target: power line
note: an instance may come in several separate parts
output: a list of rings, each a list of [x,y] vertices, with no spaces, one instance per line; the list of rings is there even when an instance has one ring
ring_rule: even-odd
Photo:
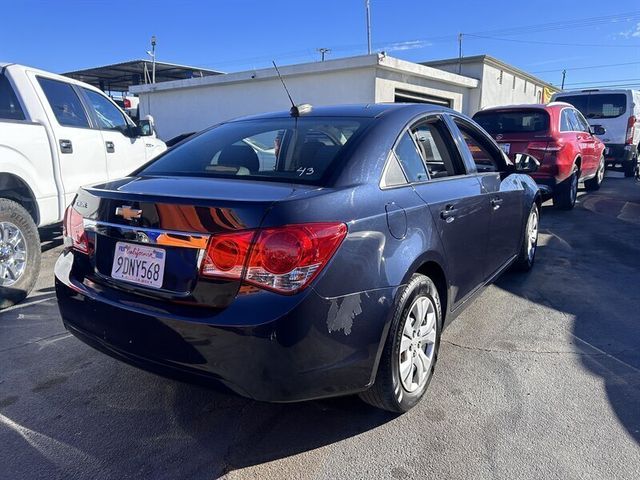
[[[632,82],[639,81],[640,83],[640,78],[626,78],[624,79],[602,80],[593,81],[568,83],[565,85],[578,85],[599,84],[609,83],[624,82]]]
[[[484,36],[466,33],[465,36],[484,39],[519,43],[534,44],[548,45],[555,46],[568,46],[587,47],[594,48],[599,47],[622,48],[640,48],[640,44],[632,45],[624,45],[602,44],[590,44],[572,43],[550,42],[530,40],[522,40],[488,36]]]
[[[564,70],[570,71],[577,70],[600,68],[617,66],[640,65],[640,62],[624,62],[626,63],[604,64],[587,66],[568,68],[553,69],[537,71],[529,72],[534,74],[541,73],[561,72]]]

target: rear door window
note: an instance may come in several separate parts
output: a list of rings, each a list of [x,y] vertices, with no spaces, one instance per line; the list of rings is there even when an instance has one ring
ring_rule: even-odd
[[[25,120],[25,115],[14,91],[8,79],[5,75],[0,75],[0,119],[19,120]]]
[[[464,174],[465,171],[461,161],[452,151],[450,133],[441,120],[437,120],[419,124],[412,128],[413,135],[422,155],[431,179],[447,177]]]
[[[549,116],[547,112],[542,110],[533,110],[511,111],[493,111],[479,112],[474,115],[473,119],[491,135],[504,134],[533,133],[538,133],[547,132],[549,127]]]
[[[626,111],[627,98],[625,94],[621,93],[604,94],[598,93],[580,95],[572,95],[557,97],[557,100],[569,103],[575,107],[588,119],[592,119],[615,118],[623,115]]]
[[[317,184],[335,169],[340,167],[352,144],[356,143],[373,119],[354,117],[306,117],[297,118],[287,117],[229,122],[206,131],[175,147],[142,170],[138,174],[220,177],[237,176],[264,180],[291,181]]]
[[[84,127],[89,128],[89,122],[83,106],[78,96],[73,88],[70,84],[63,82],[42,77],[38,77],[38,81],[60,126]]]
[[[404,171],[407,178],[410,182],[417,182],[427,180],[427,174],[424,163],[409,132],[404,132],[395,148],[395,153]]]

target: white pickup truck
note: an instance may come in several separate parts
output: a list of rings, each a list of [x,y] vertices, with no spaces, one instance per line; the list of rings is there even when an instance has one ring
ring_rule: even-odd
[[[0,309],[5,308],[23,299],[31,290],[38,275],[41,249],[38,228],[62,221],[66,206],[71,202],[79,187],[122,177],[166,150],[166,145],[154,135],[152,121],[146,120],[137,125],[110,99],[99,90],[89,85],[62,76],[15,64],[0,63]]]

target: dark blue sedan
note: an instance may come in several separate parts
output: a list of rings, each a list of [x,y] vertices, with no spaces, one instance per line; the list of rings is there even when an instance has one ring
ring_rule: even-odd
[[[81,189],[65,217],[65,248],[55,267],[57,297],[64,324],[77,338],[113,357],[160,374],[195,380],[220,381],[238,393],[258,400],[285,402],[359,393],[364,400],[383,409],[402,412],[414,406],[425,393],[435,366],[442,329],[488,284],[511,266],[527,271],[533,265],[536,251],[540,198],[538,187],[525,173],[535,170],[536,160],[523,154],[513,165],[488,135],[467,117],[440,106],[392,104],[317,108],[251,117],[224,123],[191,137],[124,179]]]

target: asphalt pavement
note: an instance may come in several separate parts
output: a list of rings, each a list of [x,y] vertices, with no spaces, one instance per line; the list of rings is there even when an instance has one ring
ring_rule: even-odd
[[[43,268],[36,288],[23,304],[0,313],[0,479],[201,479],[228,478],[355,479],[368,478],[473,479],[477,478],[536,479],[640,479],[640,184],[609,174],[599,193],[581,193],[575,210],[566,213],[544,205],[537,262],[531,274],[508,273],[486,291],[444,332],[437,370],[424,400],[409,413],[397,416],[371,408],[353,397],[284,405],[254,402],[227,392],[173,381],[127,366],[89,348],[67,333],[60,320],[53,292],[52,267],[61,248],[60,231],[43,231]]]

